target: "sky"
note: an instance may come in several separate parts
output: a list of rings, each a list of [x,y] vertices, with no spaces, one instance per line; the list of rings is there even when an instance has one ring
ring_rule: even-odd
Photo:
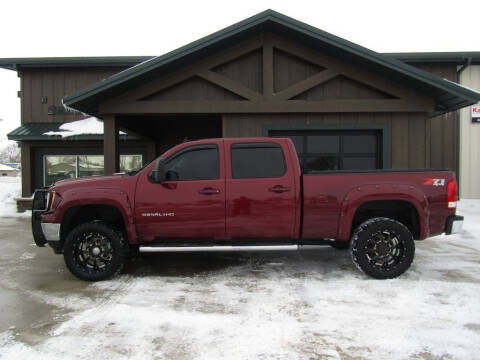
[[[283,0],[199,1],[149,1],[145,0],[127,1],[84,0],[80,1],[65,0],[23,1],[2,1],[0,17],[0,58],[19,57],[110,56],[143,55],[160,55],[186,44],[267,9],[272,9],[316,27],[378,52],[459,51],[480,51],[478,20],[478,1],[462,0],[423,0],[381,1],[373,0],[287,1]],[[20,125],[20,100],[16,97],[21,85],[15,71],[0,69],[0,147],[5,144],[6,134]]]

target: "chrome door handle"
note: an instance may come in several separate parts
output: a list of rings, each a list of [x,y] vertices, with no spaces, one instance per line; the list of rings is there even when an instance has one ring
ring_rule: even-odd
[[[289,192],[292,189],[289,187],[285,187],[280,185],[276,185],[268,189],[270,192],[279,193]]]
[[[208,188],[204,188],[200,190],[199,189],[199,193],[205,195],[210,195],[219,194],[221,190],[212,188],[210,187],[206,187]]]

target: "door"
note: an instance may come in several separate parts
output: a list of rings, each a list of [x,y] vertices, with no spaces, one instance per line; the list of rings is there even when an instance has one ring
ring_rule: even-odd
[[[141,238],[145,240],[178,239],[225,239],[225,183],[224,168],[219,165],[223,163],[223,140],[213,144],[197,145],[183,148],[168,158],[165,165],[167,181],[159,184],[150,182],[147,174],[143,174],[137,185],[135,210],[136,216],[137,230]]]
[[[272,139],[272,142],[243,142],[225,139],[226,155],[232,161],[227,161],[226,171],[227,207],[227,238],[236,239],[293,239],[297,237],[294,231],[296,206],[294,172],[288,168],[286,158],[280,143]]]

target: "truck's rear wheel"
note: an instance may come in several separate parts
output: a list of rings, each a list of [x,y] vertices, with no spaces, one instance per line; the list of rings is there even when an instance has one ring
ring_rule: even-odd
[[[415,247],[413,237],[408,228],[401,223],[395,220],[387,218],[372,218],[361,224],[354,232],[351,243],[351,252],[353,260],[357,267],[368,275],[378,279],[385,279],[397,277],[405,272],[410,266],[414,257]]]
[[[126,244],[123,236],[121,232],[115,230],[100,222],[90,222],[78,226],[69,233],[65,241],[64,250],[64,257],[66,265],[73,274],[83,280],[92,281],[97,281],[106,279],[118,273],[123,268],[126,256]]]

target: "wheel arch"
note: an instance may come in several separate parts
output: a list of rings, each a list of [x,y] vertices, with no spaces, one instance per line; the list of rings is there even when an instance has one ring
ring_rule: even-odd
[[[125,230],[125,234],[128,242],[133,243],[137,241],[137,236],[133,217],[134,217],[130,201],[126,193],[121,190],[109,188],[83,188],[79,189],[72,189],[62,194],[63,199],[52,221],[62,223],[61,230],[61,238],[63,242],[66,235],[71,228],[70,224],[72,223],[71,217],[73,212],[75,214],[91,210],[92,214],[101,215],[110,214],[114,213],[122,219],[122,224]],[[91,216],[83,216],[82,219],[87,218],[92,221],[95,220]],[[102,220],[101,216],[98,220]]]
[[[80,225],[86,223],[98,220],[110,224],[114,224],[120,226],[124,229],[126,229],[124,218],[120,210],[116,206],[100,204],[89,204],[85,205],[78,205],[69,207],[64,213],[61,228],[61,239],[65,238],[71,230]]]
[[[390,217],[404,224],[412,233],[415,239],[423,239],[428,236],[428,203],[424,193],[413,186],[393,184],[375,184],[360,186],[351,190],[345,196],[341,206],[338,234],[338,240],[349,240],[356,226],[367,219],[375,217]],[[405,215],[402,211],[406,211]]]

